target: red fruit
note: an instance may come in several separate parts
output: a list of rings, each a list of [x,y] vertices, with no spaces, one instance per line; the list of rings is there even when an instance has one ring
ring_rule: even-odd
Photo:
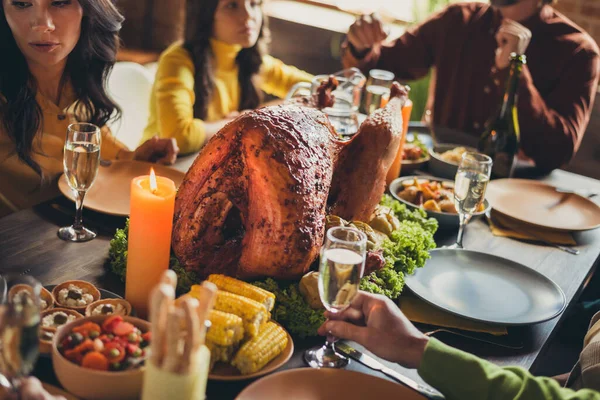
[[[126,336],[133,332],[134,332],[135,327],[133,324],[126,322],[120,322],[114,326],[113,331],[114,334],[123,337],[121,336]]]
[[[128,344],[126,348],[127,348],[127,353],[131,355],[136,352],[139,348],[137,345],[133,344]]]
[[[150,342],[151,340],[151,332],[149,332],[151,331],[147,332],[143,334],[142,335],[142,339],[146,342]]]
[[[126,354],[125,348],[119,344],[114,342],[111,342],[106,344],[102,353],[107,357],[109,363],[114,363],[122,361],[125,358]]]
[[[104,320],[102,327],[105,333],[113,333],[114,327],[120,323],[123,322],[123,318],[118,315],[114,315],[116,316],[111,316]]]

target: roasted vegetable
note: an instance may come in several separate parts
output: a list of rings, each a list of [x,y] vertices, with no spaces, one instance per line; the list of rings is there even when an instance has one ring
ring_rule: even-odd
[[[299,286],[299,290],[311,308],[316,309],[322,309],[324,308],[320,298],[318,287],[319,272],[313,271],[304,275],[301,279]]]
[[[400,220],[396,216],[391,208],[382,205],[378,205],[373,214],[369,223],[372,228],[384,234],[389,237],[393,231],[399,229],[400,225]]]
[[[371,226],[366,223],[359,221],[352,221],[349,226],[353,227],[362,232],[366,235],[367,239],[367,251],[372,251],[381,248],[383,241],[388,236],[380,232],[374,230]]]

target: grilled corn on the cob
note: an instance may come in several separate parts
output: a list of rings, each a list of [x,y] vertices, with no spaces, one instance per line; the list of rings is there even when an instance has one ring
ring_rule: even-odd
[[[269,362],[280,354],[284,350],[287,345],[288,339],[286,332],[278,325],[272,322],[268,322],[262,326],[257,336],[242,345],[231,363],[234,366],[244,375],[250,374],[260,370]]]
[[[258,333],[260,327],[270,319],[270,314],[262,304],[248,298],[224,291],[218,289],[214,309],[228,313],[234,314],[242,318],[244,328],[245,336],[251,338],[255,337]]]
[[[273,293],[237,279],[221,274],[210,274],[208,280],[216,285],[219,289],[249,298],[258,302],[264,305],[268,312],[273,309],[275,302],[275,296]]]

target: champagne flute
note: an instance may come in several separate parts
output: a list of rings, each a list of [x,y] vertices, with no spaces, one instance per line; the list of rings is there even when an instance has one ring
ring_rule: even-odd
[[[454,198],[454,203],[459,216],[460,225],[456,243],[448,248],[463,249],[463,237],[465,226],[484,201],[487,185],[489,181],[492,167],[492,159],[486,155],[472,152],[467,152],[463,154],[455,179]]]
[[[83,242],[88,241],[96,237],[96,233],[88,229],[83,226],[82,215],[84,198],[86,193],[92,186],[97,175],[100,158],[101,137],[100,130],[97,126],[87,123],[75,123],[69,125],[64,148],[63,166],[66,179],[74,194],[76,199],[76,215],[73,225],[59,229],[58,234],[59,238],[63,240],[77,242]]]
[[[363,274],[366,254],[366,235],[357,229],[349,227],[334,227],[327,230],[325,242],[321,250],[318,285],[320,298],[326,309],[333,313],[339,313],[348,307],[358,292],[360,281]],[[304,354],[304,358],[308,365],[314,368],[341,368],[348,364],[347,358],[334,350],[335,337],[328,333],[325,345],[321,347],[307,350]]]
[[[19,379],[30,374],[34,368],[38,355],[38,333],[40,322],[40,298],[41,286],[39,282],[30,276],[16,275],[0,276],[0,287],[7,290],[1,295],[4,301],[0,305],[0,385],[11,391],[19,391]]]

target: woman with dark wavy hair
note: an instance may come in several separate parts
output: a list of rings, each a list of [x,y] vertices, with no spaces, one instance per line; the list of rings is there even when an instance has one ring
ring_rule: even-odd
[[[3,60],[0,64],[0,217],[14,211],[28,207],[59,195],[56,179],[63,171],[63,149],[68,125],[74,122],[89,122],[102,127],[101,158],[106,159],[133,159],[173,164],[178,150],[173,140],[153,138],[132,152],[114,138],[105,124],[114,115],[119,115],[118,107],[108,96],[105,89],[107,76],[114,63],[118,46],[118,33],[124,19],[110,0],[32,0],[26,1],[0,0],[0,52]]]
[[[311,75],[285,64],[266,53],[270,37],[267,19],[264,14],[261,0],[188,0],[184,43],[174,44],[161,55],[151,98],[149,122],[143,137],[148,138],[156,135],[160,137],[175,138],[183,154],[198,151],[209,138],[241,111],[258,107],[262,99],[261,91],[283,98],[290,88],[299,81],[311,81]]]

